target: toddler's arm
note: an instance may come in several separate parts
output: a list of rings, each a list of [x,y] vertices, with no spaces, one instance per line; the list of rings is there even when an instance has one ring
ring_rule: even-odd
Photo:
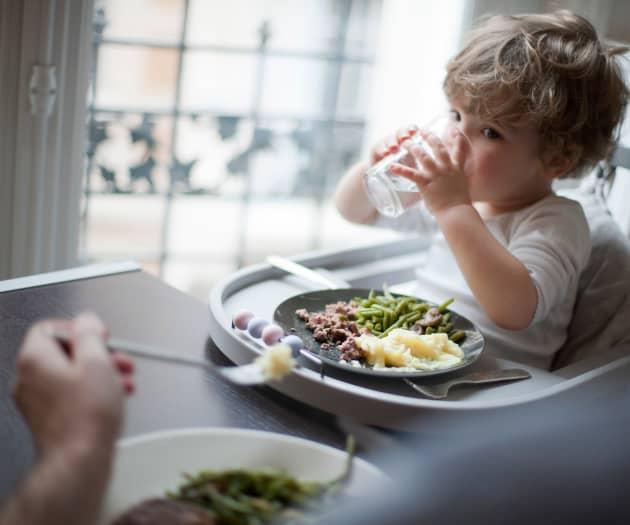
[[[525,265],[498,242],[488,229],[477,211],[471,204],[463,204],[443,209],[434,215],[475,297],[489,317],[499,326],[506,329],[517,330],[526,328],[534,317],[538,300],[536,288]]]
[[[337,187],[334,196],[335,204],[340,214],[347,220],[354,223],[363,224],[370,224],[374,222],[378,216],[378,212],[370,202],[365,192],[362,180],[362,174],[367,170],[370,165],[369,161],[361,161],[350,168],[342,178]]]
[[[464,160],[463,139],[458,137],[452,156],[439,140],[427,134],[426,140],[431,144],[436,155],[434,160],[421,148],[409,144],[405,144],[421,167],[422,171],[398,164],[393,171],[414,181],[420,188],[427,206],[436,219],[474,296],[488,316],[499,326],[506,329],[517,330],[526,328],[534,317],[537,308],[538,296],[536,288],[525,265],[496,240],[471,202],[467,180],[461,169]]]

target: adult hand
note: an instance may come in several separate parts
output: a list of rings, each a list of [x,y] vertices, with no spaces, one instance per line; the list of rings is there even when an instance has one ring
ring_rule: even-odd
[[[122,419],[124,391],[130,392],[133,388],[131,376],[133,369],[132,361],[122,355],[110,354],[105,346],[106,330],[101,321],[92,314],[81,314],[72,321],[50,320],[37,323],[28,331],[19,354],[17,363],[18,373],[14,393],[16,403],[30,427],[39,453],[43,457],[59,452],[66,453],[92,454],[98,450],[110,453],[119,432]],[[69,343],[60,343],[55,334],[60,332],[69,335]]]

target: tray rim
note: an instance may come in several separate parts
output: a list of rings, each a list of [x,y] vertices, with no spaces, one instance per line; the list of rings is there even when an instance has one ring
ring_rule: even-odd
[[[270,383],[269,387],[292,398],[330,413],[351,418],[364,423],[379,425],[390,428],[415,431],[422,427],[422,416],[489,412],[570,397],[579,389],[597,388],[601,382],[618,380],[625,385],[630,368],[630,355],[626,355],[570,378],[554,374],[558,382],[527,393],[515,394],[503,399],[489,400],[459,400],[452,402],[408,397],[374,390],[357,385],[352,385],[337,378],[327,377],[323,380],[312,370],[303,368],[294,370],[281,382]],[[209,334],[221,352],[237,364],[246,364],[260,354],[260,350],[234,333],[231,327],[231,319],[223,305],[228,298],[252,284],[281,277],[286,278],[286,274],[266,263],[259,263],[241,269],[219,280],[210,291],[207,304],[209,308]],[[322,266],[337,269],[346,265],[365,262],[377,248],[381,254],[404,255],[418,247],[406,239],[358,249],[332,250],[312,252],[293,257],[295,261],[310,267]],[[364,402],[369,402],[370,410],[356,409]],[[329,398],[334,398],[334,411],[330,409]],[[535,374],[538,368],[522,366]],[[352,256],[356,253],[360,255],[357,260]]]

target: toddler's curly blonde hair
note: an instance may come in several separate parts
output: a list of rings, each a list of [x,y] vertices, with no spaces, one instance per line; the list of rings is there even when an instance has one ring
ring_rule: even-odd
[[[570,158],[572,167],[571,174],[578,175],[607,156],[616,140],[616,131],[624,115],[629,94],[618,59],[628,48],[608,46],[601,42],[592,24],[583,17],[564,10],[552,13],[511,16],[493,16],[484,20],[472,32],[467,44],[448,64],[444,90],[449,99],[465,101],[467,110],[489,121],[515,126],[533,124],[539,133],[541,160],[551,166],[561,158]]]

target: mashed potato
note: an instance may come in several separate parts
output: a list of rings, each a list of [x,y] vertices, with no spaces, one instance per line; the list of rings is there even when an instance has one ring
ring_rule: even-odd
[[[372,335],[363,335],[355,339],[358,347],[364,352],[366,361],[376,369],[390,368],[394,371],[409,370],[433,370],[447,368],[457,365],[462,361],[464,355],[459,345],[449,340],[447,334],[439,333],[440,334],[421,335],[409,330],[395,329],[382,339]]]
[[[296,362],[292,355],[292,351],[290,346],[284,343],[280,343],[266,349],[260,357],[256,358],[255,362],[262,368],[265,378],[273,380],[279,380],[290,372],[295,367]]]

